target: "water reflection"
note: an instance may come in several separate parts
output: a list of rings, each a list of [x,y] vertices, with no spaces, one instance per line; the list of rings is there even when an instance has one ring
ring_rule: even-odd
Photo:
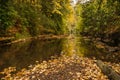
[[[82,39],[84,38],[78,37],[74,37],[74,35],[70,35],[68,38],[63,41],[63,53],[67,56],[71,56],[76,55],[85,57],[83,56],[90,56],[91,55],[92,57],[93,53],[96,53],[96,50],[92,43],[92,41],[86,40]]]
[[[17,67],[18,70],[25,67],[29,66],[30,64],[34,64],[36,60],[37,61],[40,61],[50,59],[50,56],[57,55],[59,56],[62,49],[61,42],[61,40],[59,39],[56,39],[52,40],[36,40],[30,41],[23,43],[19,43],[6,46],[4,46],[0,47],[0,70],[3,70],[3,68],[6,68],[10,66]]]
[[[70,35],[69,37],[62,39],[58,39],[40,40],[34,40],[22,43],[12,44],[13,45],[4,46],[0,47],[0,71],[10,66],[17,67],[18,70],[25,67],[29,66],[30,64],[34,64],[36,60],[37,61],[49,60],[51,56],[56,56],[54,55],[60,56],[61,54],[61,53],[68,56],[74,56],[75,53],[76,55],[80,56],[93,58],[100,59],[105,61],[116,62],[120,62],[120,52],[108,52],[110,51],[106,49],[105,46],[102,46],[102,48],[98,47],[102,43],[98,44],[94,44],[90,39],[85,39],[81,37],[74,37],[74,35]],[[109,47],[108,48],[109,50]]]
[[[70,35],[70,36],[65,39],[64,39],[62,44],[63,48],[62,53],[65,55],[69,56],[73,56],[73,54],[76,54],[76,48],[75,50],[76,46],[76,41],[74,40],[77,40],[73,38],[76,38],[72,35]]]
[[[63,43],[63,53],[68,56],[74,56],[74,54],[78,55],[79,56],[92,58],[99,59],[104,61],[113,62],[117,62],[115,63],[120,62],[120,51],[116,52],[109,52],[110,47],[108,46],[106,49],[106,45],[103,45],[101,46],[102,43],[97,44],[95,43],[91,40],[86,38],[87,39],[80,37],[69,36],[68,39],[64,40]]]

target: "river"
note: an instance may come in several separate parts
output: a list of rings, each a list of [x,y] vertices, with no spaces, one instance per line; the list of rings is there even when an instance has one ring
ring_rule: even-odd
[[[56,39],[50,39],[42,40],[38,39],[32,40],[25,42],[21,42],[8,45],[2,46],[0,46],[0,71],[1,71],[5,68],[12,67],[16,67],[17,70],[19,70],[23,68],[27,68],[27,67],[36,63],[36,61],[42,62],[42,61],[46,60],[50,60],[52,55],[58,57],[62,54],[69,56],[73,56],[77,55],[81,56],[86,57],[97,59],[99,59],[107,61],[115,62],[120,61],[120,56],[116,55],[113,55],[113,53],[115,54],[116,52],[109,52],[109,50],[100,43],[98,44],[94,44],[94,42],[89,39],[87,39],[80,37],[75,37],[72,35],[70,35],[70,36],[66,38]]]

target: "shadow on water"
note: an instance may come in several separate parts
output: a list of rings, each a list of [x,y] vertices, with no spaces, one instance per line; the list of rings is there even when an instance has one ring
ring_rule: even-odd
[[[50,59],[51,56],[57,56],[55,55],[59,56],[62,49],[61,42],[61,40],[59,39],[54,39],[50,40],[34,40],[26,42],[13,44],[12,45],[4,46],[0,47],[0,71],[4,69],[5,68],[12,66],[12,67],[16,67],[18,71],[19,70],[22,68],[24,68],[30,65],[30,64],[34,64],[36,60],[37,61],[41,61]]]
[[[86,57],[94,58],[99,60],[115,63],[119,63],[120,61],[120,51],[119,47],[111,47],[101,42],[96,42],[96,43],[93,41],[89,39],[78,38],[78,42],[77,40],[78,44],[77,44],[79,47],[78,46],[79,50],[78,48],[79,53],[81,53]]]
[[[22,42],[6,46],[1,46],[0,49],[0,71],[1,71],[5,68],[11,67],[9,66],[16,67],[18,71],[19,70],[23,68],[27,68],[30,64],[34,64],[36,62],[34,61],[39,61],[48,60],[52,57],[50,56],[60,56],[61,54],[61,53],[68,56],[73,56],[73,54],[76,54],[80,56],[86,57],[99,59],[104,61],[115,62],[120,62],[120,50],[117,52],[114,51],[110,52],[110,47],[104,45],[100,45],[103,43],[95,43],[89,39],[85,39],[80,37],[75,37],[71,35],[67,38],[62,39],[58,39],[40,40],[34,40],[26,42]]]

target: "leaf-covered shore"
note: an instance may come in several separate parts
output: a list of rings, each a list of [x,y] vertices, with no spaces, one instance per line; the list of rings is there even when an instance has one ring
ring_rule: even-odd
[[[44,61],[41,63],[37,62],[37,64],[35,65],[31,65],[28,70],[24,69],[19,72],[15,74],[7,74],[6,78],[5,76],[4,79],[5,80],[108,80],[107,76],[104,75],[96,64],[96,60],[94,60],[87,58],[80,57],[76,56],[74,57],[70,57],[62,56],[62,57],[55,59],[57,58],[48,61]],[[14,72],[14,68],[11,68],[11,72],[13,70]]]

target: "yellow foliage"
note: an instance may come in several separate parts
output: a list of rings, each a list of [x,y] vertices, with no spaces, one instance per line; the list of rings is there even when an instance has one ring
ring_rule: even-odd
[[[54,8],[52,12],[52,13],[56,13],[60,15],[63,15],[61,11],[60,10],[62,7],[59,2],[60,1],[56,2],[58,1],[54,1],[52,2],[54,6]]]
[[[64,15],[58,10],[53,10],[52,13],[56,13],[60,15]]]

